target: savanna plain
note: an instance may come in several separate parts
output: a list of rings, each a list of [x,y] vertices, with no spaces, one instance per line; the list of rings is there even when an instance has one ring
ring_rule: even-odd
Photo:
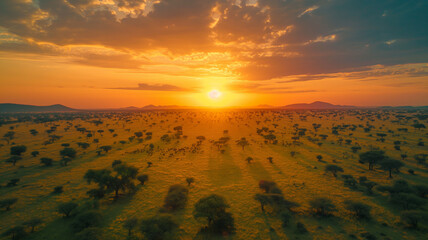
[[[130,112],[94,112],[6,114],[1,115],[0,176],[0,229],[3,239],[109,239],[386,239],[427,239],[427,214],[428,174],[426,160],[428,154],[426,124],[428,116],[426,110],[404,110],[372,109],[301,111],[282,110],[173,110]]]

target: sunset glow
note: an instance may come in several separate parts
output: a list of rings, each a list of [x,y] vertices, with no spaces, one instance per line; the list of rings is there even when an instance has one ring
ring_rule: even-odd
[[[338,1],[320,1],[315,5],[309,1],[250,0],[246,1],[146,0],[79,1],[65,0],[6,0],[0,2],[0,102],[43,105],[59,103],[76,108],[105,108],[149,105],[222,106],[252,107],[262,104],[278,106],[299,102],[322,101],[362,106],[397,105],[427,105],[428,78],[427,35],[425,29],[426,18],[424,1],[413,4],[390,4],[386,1],[365,5],[351,2],[342,4]],[[207,98],[206,93],[214,89],[224,92],[224,96]]]

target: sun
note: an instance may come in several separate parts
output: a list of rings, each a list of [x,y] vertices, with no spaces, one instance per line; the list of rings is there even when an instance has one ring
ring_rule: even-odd
[[[214,100],[218,99],[222,96],[222,92],[219,91],[215,89],[214,89],[209,92],[208,93],[208,97]]]

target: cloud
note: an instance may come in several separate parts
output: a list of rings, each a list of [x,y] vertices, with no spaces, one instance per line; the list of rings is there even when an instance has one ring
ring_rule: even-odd
[[[111,89],[130,90],[134,90],[153,91],[193,91],[192,89],[184,88],[168,84],[154,84],[140,83],[139,82],[138,87],[122,88],[108,88]]]
[[[375,65],[392,66],[413,63],[428,63],[428,28],[426,28],[428,5],[426,1],[379,0],[344,1],[340,0],[272,0],[244,1],[222,0],[164,0],[154,1],[132,0],[96,1],[90,0],[1,0],[0,5],[0,29],[31,44],[13,43],[0,39],[0,51],[17,51],[38,54],[54,54],[50,50],[39,46],[56,46],[59,50],[54,53],[61,55],[65,48],[76,45],[101,46],[121,53],[103,58],[91,53],[72,62],[102,67],[135,68],[151,62],[137,60],[140,55],[161,54],[170,58],[178,58],[199,53],[203,54],[226,53],[234,57],[228,61],[220,62],[214,67],[234,74],[238,79],[258,81],[282,78],[295,75],[321,75],[335,73],[361,71]]]

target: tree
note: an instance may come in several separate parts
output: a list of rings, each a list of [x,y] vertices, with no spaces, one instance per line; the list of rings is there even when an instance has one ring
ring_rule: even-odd
[[[138,219],[136,217],[132,217],[125,220],[125,221],[123,225],[124,228],[128,230],[128,236],[132,236],[132,231],[138,224]]]
[[[415,156],[414,154],[414,159],[416,160],[418,164],[425,164],[427,156],[428,156],[428,154],[416,154]]]
[[[65,157],[64,159],[63,157],[60,161],[61,166],[67,166],[68,164],[71,160],[71,158]]]
[[[18,145],[20,146],[14,146],[10,148],[10,154],[14,156],[21,156],[22,153],[26,152],[27,148],[27,147],[23,145]]]
[[[74,210],[78,207],[78,204],[71,201],[70,202],[62,203],[58,205],[58,207],[57,211],[65,217],[69,217]]]
[[[251,157],[247,157],[246,160],[248,163],[252,163],[250,162],[254,159]]]
[[[411,210],[409,211],[403,211],[401,214],[401,219],[404,223],[409,225],[409,227],[417,229],[420,222],[426,221],[427,218],[428,220],[428,216],[425,212],[416,210]]]
[[[51,158],[47,158],[45,157],[40,159],[40,163],[45,165],[46,166],[52,166],[53,160]]]
[[[380,162],[386,158],[385,154],[384,156],[384,151],[378,150],[372,150],[360,154],[359,156],[361,164],[362,163],[368,163],[369,165],[369,170],[372,170],[374,165]]]
[[[194,178],[192,177],[188,177],[187,179],[186,177],[186,181],[188,185],[189,186],[190,186],[192,182],[193,183],[194,182]]]
[[[266,211],[265,210],[264,207],[265,205],[269,205],[271,202],[271,197],[267,194],[261,194],[259,193],[254,196],[254,199],[260,203],[262,212]]]
[[[79,232],[87,228],[93,227],[97,227],[101,225],[102,217],[102,216],[99,212],[94,210],[90,210],[90,211],[83,212],[77,215],[72,223],[72,225],[73,229],[77,232]]]
[[[107,153],[112,149],[112,147],[107,145],[105,146],[103,146],[99,147],[99,148]]]
[[[14,165],[12,166],[15,166],[17,161],[22,160],[22,157],[18,156],[11,156],[10,158],[5,161],[10,162]]]
[[[35,227],[36,227],[44,222],[43,221],[43,220],[39,218],[35,217],[36,218],[33,218],[23,223],[23,225],[27,226],[31,228],[31,231],[29,232],[33,233],[35,229]]]
[[[419,123],[416,123],[412,125],[414,128],[420,130],[422,128],[426,129],[425,128],[427,127],[423,124]]]
[[[208,225],[211,225],[216,218],[218,217],[219,213],[227,211],[225,210],[230,207],[222,196],[214,194],[213,194],[206,197],[199,199],[197,203],[195,204],[195,208],[193,212],[193,214],[196,219],[203,218],[204,218],[208,221]]]
[[[267,157],[267,159],[272,165],[273,161],[273,157]]]
[[[317,161],[321,161],[323,159],[322,155],[317,155],[317,157],[315,157],[319,160]]]
[[[259,188],[265,191],[265,193],[271,193],[271,190],[275,188],[277,188],[277,186],[275,182],[271,181],[270,181],[263,180],[259,181]]]
[[[10,131],[6,133],[3,135],[3,138],[7,141],[8,145],[12,139],[13,141],[15,133],[14,131]]]
[[[115,192],[115,198],[117,198],[119,194],[119,190],[134,190],[135,188],[133,181],[137,176],[138,172],[137,168],[133,166],[129,166],[125,164],[117,164],[113,169],[116,174],[115,175],[111,175],[112,172],[108,169],[103,169],[99,170],[89,169],[84,176],[88,183],[94,182],[98,184],[100,190],[107,192]],[[101,191],[97,191],[98,194]]]
[[[39,151],[32,151],[31,154],[34,158],[35,157],[39,155]]]
[[[225,210],[230,207],[229,206],[223,197],[215,194],[213,194],[206,197],[202,198],[195,204],[195,208],[193,214],[196,219],[203,218],[207,220],[208,224],[203,230],[214,233],[231,233],[235,231],[234,224],[234,220],[231,214]]]
[[[178,224],[174,221],[173,222],[172,216],[168,215],[162,215],[164,214],[160,215],[157,215],[153,217],[148,218],[141,221],[141,225],[140,230],[145,237],[149,240],[161,240],[171,238],[175,235],[174,234],[175,230],[178,228]]]
[[[404,209],[407,210],[420,208],[425,203],[424,199],[421,198],[413,194],[409,193],[396,193],[398,194],[393,194],[390,199],[392,203],[399,205]]]
[[[337,172],[343,172],[343,169],[340,167],[336,165],[332,164],[329,164],[325,166],[325,172],[331,172],[334,176],[335,177],[337,178]]]
[[[380,167],[382,170],[389,171],[389,178],[392,178],[392,170],[400,171],[399,170],[400,168],[404,166],[404,165],[401,161],[388,158],[387,158],[380,162]]]
[[[170,187],[164,201],[164,208],[168,210],[173,211],[182,208],[186,205],[188,197],[188,189],[184,186],[180,184],[175,184]]]
[[[9,198],[1,200],[0,201],[0,208],[5,208],[6,211],[9,211],[12,205],[16,203],[19,200],[16,198]]]
[[[344,202],[345,204],[345,208],[354,214],[357,218],[362,219],[370,219],[371,215],[370,214],[371,207],[361,202],[350,200],[348,200]]]
[[[23,238],[27,235],[26,234],[25,230],[23,226],[16,226],[11,228],[10,228],[1,235],[6,236],[11,236],[11,239],[14,240],[18,240]]]
[[[137,180],[140,181],[141,185],[144,185],[146,181],[148,181],[149,178],[147,174],[144,174],[137,176]]]
[[[68,147],[60,151],[60,154],[63,158],[67,157],[72,159],[76,157],[76,150],[72,148],[68,148]]]
[[[248,146],[249,144],[249,142],[247,141],[245,137],[240,138],[242,139],[235,141],[238,143],[236,144],[242,147],[242,150],[244,150],[245,146]]]
[[[322,198],[316,198],[310,201],[309,203],[315,214],[322,216],[327,216],[331,214],[331,212],[336,211],[335,205],[334,205],[330,199],[325,198],[321,197]]]

